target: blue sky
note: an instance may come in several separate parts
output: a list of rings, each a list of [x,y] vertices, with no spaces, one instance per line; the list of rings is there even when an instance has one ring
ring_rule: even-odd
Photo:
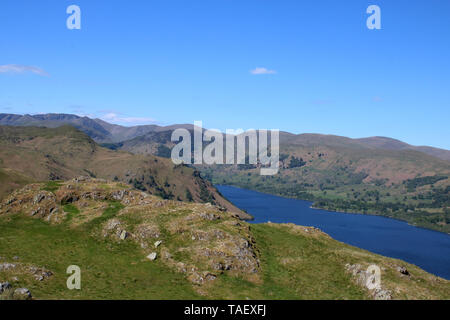
[[[275,128],[296,133],[310,132],[342,135],[351,137],[388,136],[416,145],[430,145],[450,149],[450,0],[390,1],[354,1],[214,0],[154,0],[142,1],[102,0],[43,1],[1,0],[0,8],[0,113],[73,113],[92,116],[127,125],[155,122],[159,124],[190,123],[201,119],[205,127],[222,129]],[[369,30],[366,26],[366,7],[376,3],[381,9],[382,30]],[[71,3],[81,7],[81,30],[67,30],[66,25],[66,9]],[[266,68],[267,74],[251,73],[257,68]]]

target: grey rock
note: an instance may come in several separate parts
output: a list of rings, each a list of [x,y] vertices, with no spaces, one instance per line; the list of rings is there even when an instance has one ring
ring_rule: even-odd
[[[392,299],[392,295],[390,291],[389,290],[385,290],[380,288],[376,288],[375,291],[373,295],[375,300],[390,300]]]
[[[204,219],[207,220],[212,221],[221,219],[219,218],[221,217],[212,213],[200,213],[199,216]]]
[[[211,273],[209,273],[207,272],[204,277],[206,280],[211,281],[215,280],[217,277],[217,276]]]
[[[11,288],[11,286],[9,282],[3,282],[5,283],[0,283],[0,293],[2,293],[6,290]]]
[[[397,271],[403,275],[409,276],[410,274],[408,270],[404,267],[398,266],[397,269]]]
[[[127,194],[128,196],[129,192],[126,190],[118,190],[120,191],[116,191],[110,194],[111,198],[115,200],[122,201]]]
[[[0,265],[0,271],[14,269],[16,266],[16,264],[8,263],[3,263],[1,264]]]
[[[163,241],[159,240],[154,243],[154,247],[156,248],[163,243],[161,242]]]
[[[128,238],[129,234],[127,231],[123,230],[120,234],[120,236],[119,236],[121,240],[124,240]]]
[[[47,196],[43,193],[38,193],[38,194],[34,196],[33,200],[33,204],[37,204],[41,202],[44,198],[45,200],[45,196]]]
[[[157,253],[155,252],[153,252],[151,253],[146,257],[151,261],[154,261],[157,257]]]
[[[15,290],[13,294],[13,298],[16,300],[29,300],[33,297],[32,296],[30,292],[27,288],[19,288]]]

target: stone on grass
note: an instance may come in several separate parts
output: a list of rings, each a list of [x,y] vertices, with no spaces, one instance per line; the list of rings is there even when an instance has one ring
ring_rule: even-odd
[[[163,241],[159,240],[154,243],[154,247],[157,248],[162,242]]]
[[[121,240],[125,240],[129,235],[127,231],[123,230],[120,234],[120,238]]]
[[[13,294],[13,299],[18,300],[29,300],[33,297],[32,296],[30,292],[27,288],[19,288],[15,290]]]
[[[9,282],[3,282],[5,283],[0,283],[0,294],[4,292],[6,290],[11,288],[11,286]]]
[[[154,261],[157,257],[157,253],[155,252],[153,252],[151,253],[146,257],[151,261]]]

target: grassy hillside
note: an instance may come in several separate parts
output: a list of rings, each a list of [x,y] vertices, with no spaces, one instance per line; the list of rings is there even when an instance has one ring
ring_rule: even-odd
[[[201,178],[198,172],[185,166],[176,166],[168,159],[147,155],[136,155],[122,151],[115,151],[100,147],[87,135],[70,126],[64,126],[52,129],[33,127],[20,127],[0,126],[0,178],[4,183],[0,189],[0,197],[4,196],[10,190],[31,181],[64,180],[82,175],[120,181],[130,184],[142,191],[161,196],[166,199],[200,202],[209,202],[220,205],[245,217],[249,217],[223,198],[209,182]]]
[[[20,173],[8,168],[0,168],[0,200],[2,195],[8,194],[14,190],[19,188],[31,182],[33,180],[28,177]],[[1,163],[1,158],[0,161]]]
[[[70,181],[32,184],[14,192],[0,205],[0,265],[7,263],[15,266],[0,270],[0,282],[9,281],[14,288],[27,287],[35,299],[307,299],[369,299],[387,297],[394,299],[450,299],[450,282],[431,275],[416,267],[399,260],[387,258],[338,242],[315,228],[273,224],[251,225],[241,221],[234,215],[215,206],[166,200],[147,194],[120,183],[94,179],[75,179]],[[373,263],[381,268],[381,286],[374,290],[367,289],[361,282],[362,272]],[[81,268],[81,290],[68,290],[66,268],[75,264]],[[145,258],[151,253],[156,253],[156,260]],[[6,291],[0,297],[4,299],[11,297]]]

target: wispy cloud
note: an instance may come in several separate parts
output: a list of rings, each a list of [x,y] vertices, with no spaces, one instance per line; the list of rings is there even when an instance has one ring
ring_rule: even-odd
[[[9,64],[5,65],[0,65],[0,73],[16,73],[14,74],[25,73],[29,72],[42,76],[49,76],[49,74],[44,70],[38,67],[32,66],[13,64]]]
[[[131,124],[145,124],[154,123],[158,122],[154,119],[149,117],[133,117],[125,116],[125,115],[113,112],[109,112],[111,113],[107,113],[100,117],[101,119],[105,121],[114,123]]]
[[[254,75],[274,74],[278,73],[274,70],[270,70],[266,68],[262,67],[258,67],[250,71],[250,73]]]

